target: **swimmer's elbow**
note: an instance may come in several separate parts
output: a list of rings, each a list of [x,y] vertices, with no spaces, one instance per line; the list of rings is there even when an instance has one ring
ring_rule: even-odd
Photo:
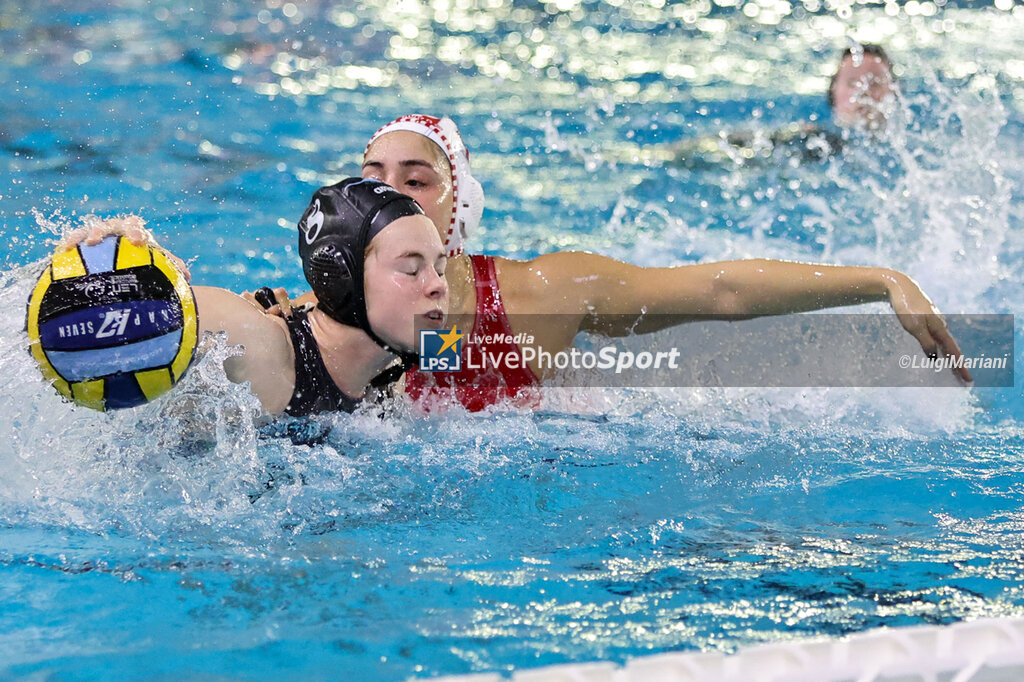
[[[712,317],[732,318],[749,316],[752,312],[750,302],[738,289],[720,277],[714,281],[710,287],[706,298],[708,312]]]
[[[278,414],[283,413],[289,401],[294,388],[294,373],[287,365],[282,365],[276,353],[268,353],[266,348],[247,348],[240,346],[236,349],[239,353],[226,359],[224,363],[225,373],[229,381],[237,384],[246,385],[259,401],[265,414]]]
[[[763,259],[751,259],[730,263],[715,276],[709,285],[708,301],[711,314],[715,316],[740,319],[765,314],[764,304],[770,288],[766,286],[765,277],[772,262]]]

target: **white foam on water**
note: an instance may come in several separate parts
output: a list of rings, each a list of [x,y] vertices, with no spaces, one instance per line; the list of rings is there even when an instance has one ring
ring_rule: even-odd
[[[677,682],[836,682],[850,680],[861,682],[881,682],[895,679],[918,682],[940,679],[961,682],[1006,682],[1024,677],[1024,618],[986,619],[943,626],[924,626],[900,628],[883,628],[840,638],[776,643],[745,648],[734,654],[711,652],[680,652],[637,657],[620,666],[610,663],[586,663],[561,665],[518,671],[509,676],[487,674],[441,677],[442,682],[497,682],[508,679],[518,682],[648,682],[658,680]]]

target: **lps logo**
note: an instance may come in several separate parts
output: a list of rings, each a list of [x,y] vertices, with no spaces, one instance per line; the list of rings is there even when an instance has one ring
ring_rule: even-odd
[[[420,330],[419,366],[422,371],[438,371],[449,372],[460,371],[462,367],[461,348],[462,344],[461,340],[464,335],[459,332],[457,328],[453,326],[452,330],[444,332],[437,330]]]

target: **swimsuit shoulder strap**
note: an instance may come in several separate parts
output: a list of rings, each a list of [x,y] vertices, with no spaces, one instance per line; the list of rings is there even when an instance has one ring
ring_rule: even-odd
[[[315,340],[308,319],[308,309],[294,309],[292,315],[285,319],[293,345],[295,360],[295,385],[292,396],[284,412],[294,416],[303,416],[319,412],[341,410],[347,412],[353,412],[360,402],[342,392],[330,376]]]
[[[477,299],[477,313],[485,313],[504,316],[505,312],[496,275],[494,260],[493,256],[477,255],[470,256],[474,276]]]

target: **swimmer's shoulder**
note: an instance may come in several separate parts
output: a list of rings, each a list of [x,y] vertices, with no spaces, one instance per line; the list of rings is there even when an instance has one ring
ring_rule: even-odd
[[[576,251],[564,251],[545,254],[526,260],[517,260],[494,256],[495,271],[498,282],[502,289],[508,287],[541,292],[553,285],[560,285],[572,280],[594,255],[589,253]]]
[[[591,296],[594,285],[632,266],[604,256],[582,251],[562,251],[541,255],[529,260],[517,260],[495,257],[495,271],[502,297],[510,311],[528,309],[534,312],[541,310],[548,314],[574,314],[579,313],[581,302]]]
[[[520,307],[525,304],[531,304],[539,299],[543,299],[547,288],[543,276],[543,261],[538,264],[538,258],[526,260],[518,260],[495,256],[493,257],[495,276],[500,294],[506,305],[510,304],[514,307]]]
[[[709,136],[677,144],[672,149],[672,158],[667,164],[695,170],[716,167],[771,163],[778,153],[789,158],[797,157],[802,162],[825,160],[838,154],[842,147],[842,136],[836,131],[810,121],[800,121],[774,129],[746,129],[723,132],[716,136]]]
[[[772,135],[772,142],[774,146],[798,155],[805,161],[824,160],[838,154],[842,148],[842,136],[838,131],[820,125],[814,122],[799,122],[776,130]]]

